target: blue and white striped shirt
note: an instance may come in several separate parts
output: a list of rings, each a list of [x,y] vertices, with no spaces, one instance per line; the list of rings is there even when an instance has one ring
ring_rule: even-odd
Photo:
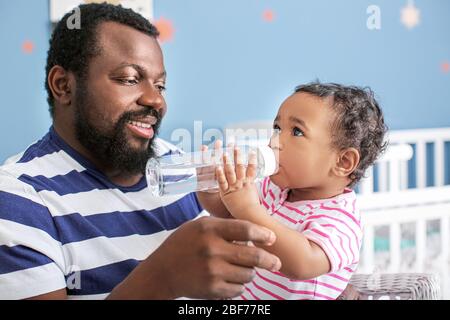
[[[89,162],[61,139],[52,127],[48,134],[21,154],[9,159],[0,168],[0,299],[22,299],[66,288],[69,298],[80,299],[103,299],[136,267],[138,263],[147,257],[181,224],[205,214],[194,194],[156,198],[147,191],[145,176],[133,187],[123,187],[113,184]],[[156,144],[159,155],[176,151],[176,147],[158,138]]]

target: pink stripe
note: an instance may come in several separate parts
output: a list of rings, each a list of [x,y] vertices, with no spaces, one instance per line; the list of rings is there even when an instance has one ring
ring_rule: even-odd
[[[298,209],[287,205],[284,203],[281,205],[288,209],[297,213],[302,214],[300,215],[305,216],[305,213],[304,213]]]
[[[349,261],[349,265],[350,263],[354,263],[355,259],[355,255],[351,247],[351,242],[350,237],[336,226],[332,224],[325,224],[322,226],[326,227],[330,227],[335,229],[346,237],[348,241],[348,247],[351,253],[352,257],[351,262]],[[343,251],[346,252],[346,251],[343,246],[342,239],[339,237]],[[347,259],[349,260],[351,259]]]
[[[301,290],[294,290],[287,287],[274,281],[263,276],[258,272],[255,273],[260,277],[260,278],[268,283],[269,283],[282,289],[291,293],[298,294],[310,295],[314,297],[319,297],[327,299],[334,300],[334,298],[320,294],[316,292]]]
[[[253,293],[248,287],[245,287],[245,290],[250,293],[251,297],[252,295],[255,300],[259,300],[261,299],[254,294]]]
[[[338,204],[338,203],[336,200],[332,200],[333,205],[334,204]]]
[[[292,223],[296,224],[299,222],[283,214],[277,210],[276,209],[275,213],[280,216],[289,221]]]
[[[346,279],[334,273],[329,273],[325,275],[330,276],[339,280],[343,281],[347,283],[349,282],[349,279]]]
[[[322,205],[320,208],[324,210],[335,211],[337,211],[342,213],[347,216],[351,219],[360,227],[360,225],[358,221],[356,220],[354,216],[350,214],[346,211],[339,208],[325,207],[327,206]]]
[[[344,289],[336,287],[332,285],[322,282],[321,282],[314,280],[303,280],[300,282],[310,283],[325,287],[332,289],[339,292],[343,292],[341,291]]]
[[[267,208],[265,209],[269,209],[269,205],[263,200],[265,199],[261,199],[262,204]]]
[[[348,267],[344,267],[344,271],[345,270],[352,273],[355,271],[353,270]]]
[[[243,293],[240,297],[244,300],[248,300],[244,295]]]
[[[320,282],[316,280],[294,280],[289,278],[283,274],[279,272],[270,272],[278,276],[288,279],[292,282],[299,283],[297,282],[315,283],[341,292],[343,290],[339,288],[323,282]],[[327,276],[332,276],[330,277],[336,278],[347,283],[350,281],[337,275],[333,274],[329,273],[331,274],[324,274]],[[343,269],[347,269],[349,268],[345,268]]]
[[[355,238],[355,241],[359,242],[360,241],[358,237],[352,228],[349,227],[347,223],[342,220],[327,215],[321,214],[323,215],[313,215],[308,217],[304,222],[305,222],[311,219],[320,218],[324,218],[333,220],[341,223],[345,225],[353,234]]]
[[[292,281],[296,281],[297,280],[292,280],[283,274],[279,272],[276,272],[268,271],[274,274],[290,280]]]
[[[263,196],[266,197],[267,195],[267,186],[269,178],[268,176],[265,180],[264,178],[263,185]]]
[[[275,197],[276,198],[274,194],[270,188],[269,190],[269,194],[273,200],[274,201],[275,201]]]
[[[338,269],[341,269],[342,265],[342,258],[340,254],[339,250],[337,250],[330,238],[329,235],[325,234],[322,232],[314,228],[310,230],[322,236],[323,237],[327,238],[333,248],[337,254],[339,258],[339,262]],[[330,256],[329,258],[331,258]]]
[[[307,205],[312,211],[314,208],[311,204],[307,204]]]
[[[258,286],[253,280],[252,282],[253,284],[256,288],[265,293],[272,296],[273,297],[279,300],[284,300],[283,298],[267,290],[262,287]]]

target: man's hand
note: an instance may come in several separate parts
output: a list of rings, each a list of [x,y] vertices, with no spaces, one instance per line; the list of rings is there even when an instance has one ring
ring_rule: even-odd
[[[243,292],[244,288],[243,284],[250,282],[255,274],[254,267],[275,271],[280,270],[281,262],[277,257],[260,248],[236,244],[235,241],[250,241],[264,245],[272,245],[275,241],[275,234],[266,228],[244,221],[204,217],[184,224],[178,229],[152,254],[135,269],[111,294],[109,298],[117,298],[144,299],[171,299],[181,297],[215,299],[235,297]]]
[[[256,175],[257,166],[255,153],[250,153],[248,157],[248,162],[247,167],[243,162],[239,148],[235,146],[234,151],[234,161],[235,165],[233,165],[229,155],[225,154],[223,157],[223,167],[217,167],[216,171],[216,175],[219,186],[220,196],[225,206],[234,217],[240,219],[246,219],[249,213],[261,206],[259,200],[258,193],[254,182]]]

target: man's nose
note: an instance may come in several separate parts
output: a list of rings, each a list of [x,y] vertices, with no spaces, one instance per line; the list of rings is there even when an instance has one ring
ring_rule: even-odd
[[[161,115],[164,115],[166,107],[165,99],[164,98],[160,91],[155,85],[151,83],[147,83],[145,86],[143,91],[138,101],[138,104],[145,106],[154,108],[157,111],[161,113]]]

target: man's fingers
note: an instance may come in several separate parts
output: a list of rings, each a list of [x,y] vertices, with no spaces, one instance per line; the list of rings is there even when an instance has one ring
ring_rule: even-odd
[[[267,228],[252,223],[247,221],[242,220],[230,219],[225,219],[225,221],[218,223],[217,228],[224,239],[228,241],[251,241],[263,245],[270,245],[274,243],[276,239],[275,233]]]
[[[210,289],[212,296],[209,298],[214,299],[220,299],[220,300],[229,298],[233,298],[238,296],[242,294],[245,290],[244,285],[240,284],[231,283],[224,281],[217,281],[217,282],[211,290]]]
[[[227,262],[222,265],[217,272],[217,276],[221,278],[227,282],[237,284],[243,284],[248,283],[252,281],[255,275],[255,271],[252,267],[248,267],[240,266],[235,264],[231,264]]]
[[[224,258],[229,262],[236,265],[251,268],[255,267],[265,269],[271,271],[279,271],[281,267],[281,262],[278,257],[260,248],[252,246],[245,246],[238,244],[230,244],[228,245],[232,247],[227,251],[228,255]]]

